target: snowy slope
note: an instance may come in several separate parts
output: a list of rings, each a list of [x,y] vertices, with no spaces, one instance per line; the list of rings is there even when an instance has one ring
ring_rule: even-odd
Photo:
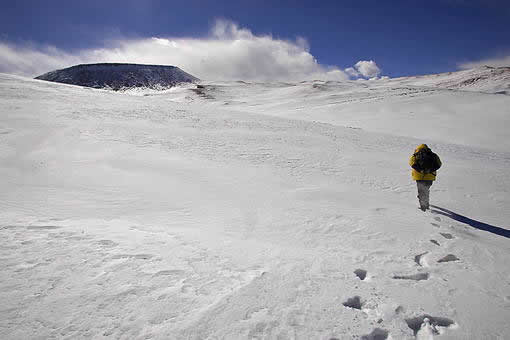
[[[203,83],[202,95],[212,100],[206,101],[212,105],[221,105],[226,109],[240,110],[288,118],[329,123],[339,126],[359,128],[369,131],[412,137],[433,141],[439,141],[503,151],[510,150],[510,143],[508,131],[510,124],[510,96],[439,88],[408,85],[409,79],[405,78],[398,82],[394,79],[388,80],[338,82],[317,81],[297,83],[252,83],[238,82],[216,83]],[[182,93],[175,91],[176,100],[182,101]]]
[[[433,87],[471,91],[475,91],[500,94],[510,94],[510,67],[499,67],[484,66],[477,68],[454,72],[450,72],[438,74],[412,77],[402,78],[396,78],[392,81],[412,85]]]
[[[510,159],[507,134],[510,96],[440,90],[389,82],[304,83],[284,84],[209,83],[193,91],[182,87],[145,97],[0,75],[0,293],[0,337],[4,339],[64,338],[187,339],[425,339],[502,339],[510,337],[509,219]],[[423,213],[418,209],[407,160],[414,148],[425,140],[445,163],[431,192],[435,212]],[[476,116],[477,105],[484,108],[483,122]],[[436,119],[419,118],[425,112]]]

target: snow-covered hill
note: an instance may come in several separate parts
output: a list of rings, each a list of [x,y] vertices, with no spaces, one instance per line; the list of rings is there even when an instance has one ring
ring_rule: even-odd
[[[190,83],[198,81],[199,79],[189,74],[174,66],[150,65],[132,64],[110,63],[104,63],[100,64],[86,64],[78,65],[67,68],[46,73],[35,78],[41,80],[97,88],[102,88],[111,89],[116,91],[137,88],[163,90],[184,83]]]
[[[404,78],[395,78],[394,81],[398,83],[405,83],[411,85],[433,87],[471,91],[476,91],[500,94],[510,94],[510,67],[496,67],[484,66],[478,68],[454,72]]]
[[[510,151],[510,142],[508,128],[510,124],[510,97],[503,94],[491,94],[475,91],[472,86],[468,92],[464,86],[461,91],[453,87],[472,78],[480,70],[454,72],[450,75],[438,75],[380,80],[335,82],[331,81],[313,81],[297,83],[202,82],[199,89],[193,89],[211,105],[219,105],[224,109],[240,110],[286,118],[322,122],[341,126],[359,128],[370,131],[498,150],[503,151]],[[502,73],[492,77],[488,76],[489,69],[484,73],[486,77],[485,89],[497,92],[510,87],[510,72],[505,68],[498,68]],[[183,102],[194,100],[193,96],[187,95],[185,90],[177,90],[166,94],[166,97]]]
[[[196,89],[180,87],[143,96],[46,82],[0,74],[0,204],[0,339],[70,338],[191,339],[499,339],[510,338],[510,270],[507,261],[510,254],[510,183],[509,120],[510,96],[434,88],[407,84],[408,79],[349,82],[308,82],[287,84],[203,83]],[[424,213],[417,208],[416,191],[407,161],[416,146],[424,142],[439,154],[444,163],[431,192],[433,211]]]

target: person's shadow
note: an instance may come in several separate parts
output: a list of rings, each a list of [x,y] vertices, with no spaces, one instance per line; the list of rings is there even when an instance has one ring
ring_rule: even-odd
[[[510,238],[510,230],[491,225],[489,224],[474,220],[465,216],[455,213],[447,209],[438,206],[432,205],[430,206],[436,210],[431,210],[432,212],[446,216],[455,220],[469,225],[475,228],[486,231],[508,238]]]

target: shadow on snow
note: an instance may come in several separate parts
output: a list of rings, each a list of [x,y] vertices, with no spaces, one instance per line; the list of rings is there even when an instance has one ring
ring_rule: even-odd
[[[453,219],[459,222],[467,224],[477,229],[487,231],[510,239],[510,230],[509,230],[495,226],[489,224],[474,220],[465,216],[455,213],[447,209],[443,208],[434,205],[430,205],[437,210],[430,210],[435,213],[440,214]]]

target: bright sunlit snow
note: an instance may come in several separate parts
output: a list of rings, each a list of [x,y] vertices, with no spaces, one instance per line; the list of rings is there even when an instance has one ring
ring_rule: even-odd
[[[281,83],[205,82],[198,89],[176,88],[162,92],[137,90],[120,93],[59,84],[0,74],[0,339],[66,338],[183,339],[499,339],[510,338],[510,241],[509,237],[510,205],[510,97],[505,86],[490,77],[478,88],[464,82],[471,72],[459,74],[367,81]],[[444,161],[431,191],[432,213],[419,210],[408,161],[416,145],[427,143]]]

